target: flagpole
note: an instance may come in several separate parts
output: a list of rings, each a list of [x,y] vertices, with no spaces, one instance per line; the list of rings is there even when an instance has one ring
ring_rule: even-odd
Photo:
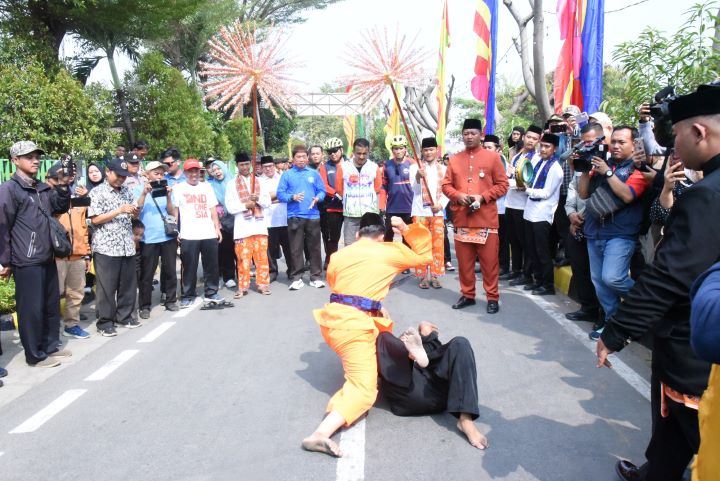
[[[255,191],[255,184],[257,171],[256,166],[257,144],[257,86],[255,83],[252,88],[253,113],[252,120],[253,120],[252,127],[252,160],[251,158],[252,166],[251,187],[251,191],[254,195]]]

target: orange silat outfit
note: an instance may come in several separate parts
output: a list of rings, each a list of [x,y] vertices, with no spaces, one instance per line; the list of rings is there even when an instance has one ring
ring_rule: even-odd
[[[345,375],[345,382],[341,389],[333,395],[328,404],[326,412],[337,411],[345,420],[347,427],[371,408],[377,397],[377,378],[376,339],[379,332],[392,330],[393,323],[376,311],[367,311],[337,302],[330,302],[321,309],[314,310],[314,316],[327,343],[341,359]],[[327,280],[333,294],[347,296],[357,296],[380,302],[384,299],[395,276],[405,270],[429,264],[432,259],[431,235],[427,228],[419,224],[411,224],[403,236],[410,248],[398,242],[385,243],[363,238],[332,255],[327,274]]]

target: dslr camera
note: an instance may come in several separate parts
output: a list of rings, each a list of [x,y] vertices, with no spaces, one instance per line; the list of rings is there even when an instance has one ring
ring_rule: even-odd
[[[606,136],[601,136],[593,141],[591,144],[587,145],[581,142],[573,148],[573,154],[577,154],[578,157],[573,161],[573,165],[576,172],[589,172],[593,169],[592,162],[592,157],[598,157],[607,160],[608,146],[602,143]]]
[[[677,98],[674,86],[667,86],[655,94],[653,101],[649,106],[650,113],[654,120],[654,132],[656,140],[661,146],[668,148],[672,148],[674,144],[674,136],[672,132],[672,124],[669,112],[669,103]]]
[[[161,180],[151,181],[150,184],[152,188],[151,193],[151,197],[154,198],[163,197],[167,195],[167,186],[168,184],[166,179]]]

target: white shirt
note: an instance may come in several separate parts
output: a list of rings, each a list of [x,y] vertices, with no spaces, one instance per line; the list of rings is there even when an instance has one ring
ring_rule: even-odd
[[[431,206],[427,206],[423,205],[422,184],[417,181],[416,175],[418,171],[418,164],[411,164],[409,171],[409,176],[411,185],[413,192],[413,197],[411,215],[416,216],[429,217],[438,216],[442,217],[444,214],[443,210],[433,214]],[[450,200],[443,194],[437,199],[438,185],[444,176],[447,168],[443,165],[440,165],[442,175],[438,177],[438,170],[436,164],[437,160],[430,165],[426,163],[424,165],[429,192],[434,202],[440,204],[444,209]]]
[[[278,200],[274,200],[270,205],[267,210],[269,220],[268,227],[272,228],[277,227],[287,227],[287,204]],[[263,175],[258,178],[261,183],[261,193],[265,192],[272,193],[277,193],[277,190],[281,176],[281,174],[276,172],[275,176],[271,178]]]
[[[520,210],[524,210],[528,196],[526,192],[517,190],[515,176],[515,169],[512,160],[507,168],[510,172],[509,183],[509,189],[506,195],[505,207]],[[531,164],[535,167],[540,159],[540,155],[536,152],[531,159]],[[518,163],[522,157],[519,156],[524,156],[528,153],[523,153],[516,156]]]
[[[240,200],[235,181],[227,185],[225,200],[226,207],[229,213],[235,215],[233,238],[240,239],[255,235],[268,235],[267,227],[268,223],[268,208],[271,204],[269,191],[264,189],[262,183],[260,189],[260,194],[257,203],[263,210],[263,219],[257,219],[253,214],[246,218],[248,210]],[[251,192],[251,179],[239,176],[237,178],[244,183],[248,192]]]
[[[544,188],[528,188],[526,191],[528,198],[524,211],[523,219],[532,222],[546,222],[553,223],[554,215],[558,205],[561,187],[563,179],[563,171],[559,162],[555,160],[548,173]],[[545,164],[544,162],[540,167],[538,174]]]
[[[180,225],[180,238],[188,240],[202,240],[216,237],[215,227],[211,214],[218,203],[212,186],[205,182],[199,182],[195,187],[184,181],[175,185],[172,191],[172,203],[179,209]]]

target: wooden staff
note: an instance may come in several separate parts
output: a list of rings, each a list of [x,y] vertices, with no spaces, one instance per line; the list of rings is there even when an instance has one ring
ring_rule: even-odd
[[[252,155],[251,160],[252,164],[251,189],[251,193],[255,195],[255,186],[257,170],[256,167],[257,143],[257,87],[254,83],[252,90],[253,107],[252,118],[253,121],[252,126]]]

